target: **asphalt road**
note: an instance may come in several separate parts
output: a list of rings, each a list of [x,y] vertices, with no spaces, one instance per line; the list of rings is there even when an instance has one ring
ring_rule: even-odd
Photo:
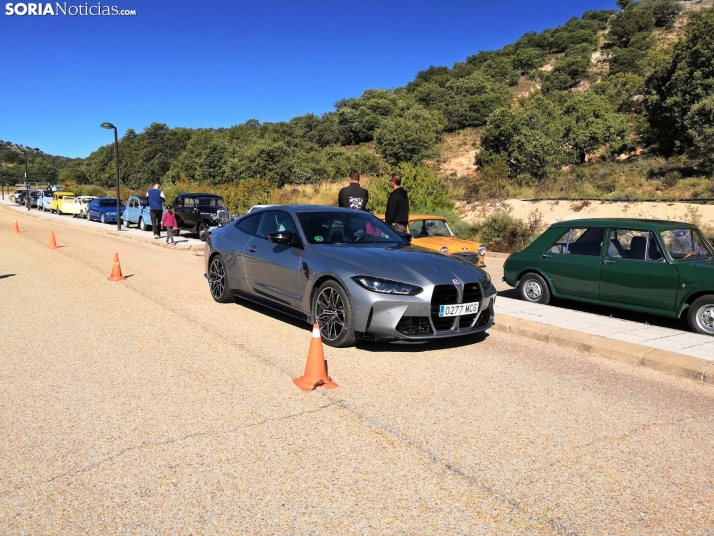
[[[0,284],[3,338],[0,354],[0,534],[698,534],[714,534],[714,411],[714,389],[694,382],[498,332],[483,339],[420,346],[367,344],[348,349],[325,348],[331,374],[339,389],[301,393],[290,380],[302,374],[310,338],[310,327],[243,303],[218,305],[208,293],[201,256],[73,227],[54,228],[60,250],[47,250],[50,222],[15,214],[0,206]],[[126,282],[107,282],[115,251],[119,254]],[[10,234],[16,217],[23,233]]]

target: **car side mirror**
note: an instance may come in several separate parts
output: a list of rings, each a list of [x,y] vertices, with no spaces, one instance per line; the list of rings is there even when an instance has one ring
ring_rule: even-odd
[[[282,245],[291,246],[297,245],[297,237],[294,233],[287,231],[281,231],[277,232],[269,233],[268,238],[270,242]]]
[[[409,243],[411,244],[413,236],[409,233],[404,233],[398,232],[399,236],[400,236]]]

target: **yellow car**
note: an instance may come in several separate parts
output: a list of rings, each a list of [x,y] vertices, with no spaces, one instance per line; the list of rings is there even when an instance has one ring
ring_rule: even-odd
[[[412,214],[409,219],[407,231],[412,235],[412,244],[438,251],[445,254],[450,254],[466,260],[479,267],[485,266],[486,247],[480,243],[475,241],[459,239],[450,228],[445,218],[433,215]],[[376,216],[384,222],[384,215]]]
[[[67,197],[66,202],[74,204],[74,193],[70,192],[63,192],[59,191],[54,193],[52,197],[52,201],[50,203],[50,212],[59,214],[59,215],[63,214],[63,206],[65,202],[65,197]]]

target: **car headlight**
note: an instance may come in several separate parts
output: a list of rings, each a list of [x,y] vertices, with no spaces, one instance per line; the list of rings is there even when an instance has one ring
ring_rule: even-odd
[[[116,216],[116,212],[107,212],[107,214],[106,212],[107,216]]]
[[[439,250],[440,253],[444,254],[448,254],[449,252],[448,248],[446,247],[441,247]]]
[[[484,272],[484,276],[482,284],[483,288],[489,288],[491,285],[492,281],[491,276],[487,273]]]
[[[481,256],[485,256],[487,251],[487,250],[486,246],[482,245],[478,247],[478,254]]]
[[[424,290],[420,287],[419,287],[398,282],[365,276],[354,276],[352,279],[360,285],[368,290],[375,292],[388,294],[411,295],[418,295]]]

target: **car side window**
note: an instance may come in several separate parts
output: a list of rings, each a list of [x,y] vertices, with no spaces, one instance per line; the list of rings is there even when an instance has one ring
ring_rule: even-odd
[[[259,213],[258,215],[254,215],[243,218],[238,222],[238,228],[245,233],[253,236],[257,235],[258,226],[262,217]]]
[[[566,231],[561,236],[549,250],[550,253],[563,254],[569,254],[587,256],[600,256],[605,230],[598,228],[574,228]]]
[[[650,231],[626,229],[614,229],[610,232],[608,248],[608,257],[642,261],[664,262],[664,256],[660,245],[654,233]]]
[[[192,198],[184,198],[184,206],[188,208],[193,208],[195,204],[195,200]]]
[[[290,232],[294,234],[297,234],[296,228],[291,216],[287,213],[282,211],[271,211],[262,213],[262,217],[256,235],[267,240],[270,233],[279,232]]]
[[[177,207],[183,207],[183,198],[177,198],[175,201],[174,206]]]

